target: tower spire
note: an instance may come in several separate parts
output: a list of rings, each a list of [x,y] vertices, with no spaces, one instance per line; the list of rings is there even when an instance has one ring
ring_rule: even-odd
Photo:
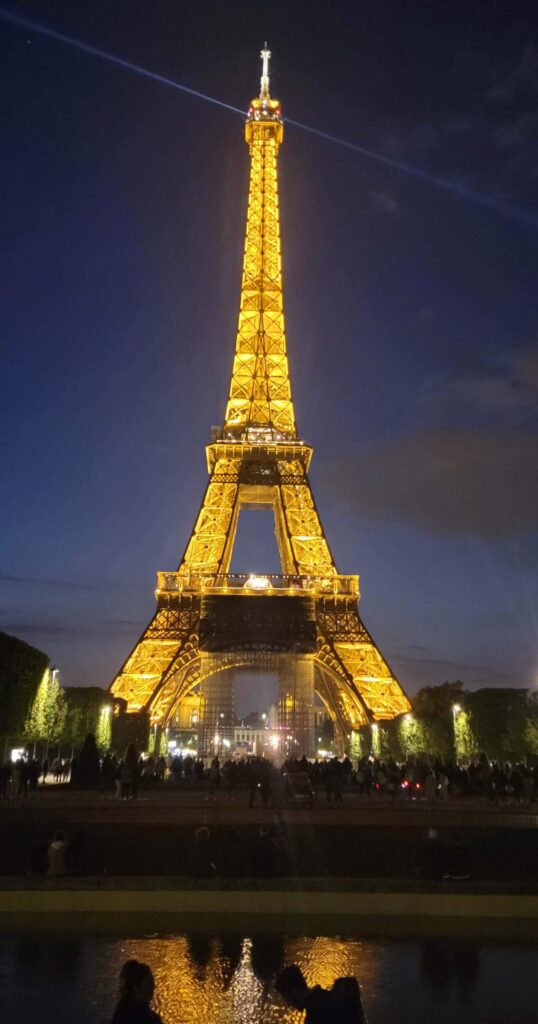
[[[291,440],[296,438],[295,418],[290,387],[283,305],[277,162],[279,147],[283,139],[283,126],[279,101],[269,96],[269,61],[271,54],[266,45],[261,52],[262,70],[260,96],[251,101],[244,130],[251,160],[246,233],[237,338],[230,390],[224,424],[224,435],[229,438],[255,440]]]
[[[271,57],[271,52],[267,47],[267,43],[266,41],[260,55],[262,62],[262,74],[260,82],[260,99],[268,99],[270,94],[269,87],[269,61]]]

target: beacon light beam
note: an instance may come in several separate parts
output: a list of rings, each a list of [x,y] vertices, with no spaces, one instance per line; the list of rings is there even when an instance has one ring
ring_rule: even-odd
[[[399,161],[377,152],[292,119],[286,119],[286,124],[343,147],[351,151],[445,190],[453,194],[506,217],[512,218],[529,227],[538,228],[538,214],[530,213],[516,206],[470,189],[458,182],[433,175],[408,163]],[[116,55],[100,49],[28,19],[22,18],[0,7],[0,17],[21,28],[35,32],[53,40],[73,47],[88,54],[162,84],[240,115],[244,117],[245,111],[230,104],[184,85],[174,80],[128,61]]]
[[[116,55],[99,49],[91,45],[30,20],[20,17],[0,8],[0,17],[19,27],[35,32],[53,40],[65,44],[122,68],[136,73],[140,75],[230,111],[244,116],[244,111],[229,104],[179,83],[172,79],[132,63]]]
[[[538,227],[538,216],[513,205],[499,200],[494,197],[477,192],[456,181],[432,175],[425,171],[407,163],[398,161],[385,155],[361,146],[299,122],[286,118],[286,123],[330,142],[337,144],[366,157],[377,161],[407,174],[428,182],[505,216],[513,217],[533,227]]]

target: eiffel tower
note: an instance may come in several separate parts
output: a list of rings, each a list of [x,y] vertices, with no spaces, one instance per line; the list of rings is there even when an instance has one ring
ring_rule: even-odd
[[[290,385],[283,306],[277,159],[284,132],[280,103],[269,95],[269,50],[262,51],[261,93],[249,105],[244,131],[250,154],[250,182],[238,328],[229,396],[222,428],[214,428],[206,449],[209,480],[191,536],[176,572],[157,572],[156,613],[111,685],[113,695],[126,699],[128,712],[147,711],[156,730],[166,728],[192,694],[198,692],[199,753],[207,755],[215,742],[234,727],[233,676],[239,670],[270,671],[279,677],[278,725],[288,752],[314,754],[314,701],[316,693],[334,722],[338,752],[353,749],[353,733],[362,725],[393,717],[411,709],[407,697],[359,616],[359,576],[339,575],[317,511],[307,474],[313,451],[298,435]],[[230,566],[240,508],[272,508],[282,575],[230,574]]]

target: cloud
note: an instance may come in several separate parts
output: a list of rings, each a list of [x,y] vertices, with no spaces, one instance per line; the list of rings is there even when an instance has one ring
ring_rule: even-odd
[[[410,435],[396,437],[381,444],[360,447],[354,458],[337,463],[329,484],[350,502],[360,516],[373,521],[407,523],[432,534],[448,536],[468,535],[486,539],[517,537],[536,530],[538,519],[538,433],[532,431],[492,429],[488,430],[423,428]]]
[[[431,381],[424,393],[421,404],[431,412],[436,409],[438,415],[450,409],[452,420],[457,415],[462,420],[492,417],[497,425],[502,422],[515,427],[536,418],[538,411],[538,345],[500,359],[495,355],[489,367],[478,366],[471,372],[457,374]]]
[[[465,53],[466,88],[461,90],[461,81],[454,94],[454,107],[428,119],[415,120],[410,113],[406,118],[386,123],[378,145],[388,156],[415,165],[428,173],[448,180],[465,190],[477,192],[501,203],[520,205],[533,217],[538,151],[538,46],[531,44],[523,47],[510,64],[502,64],[497,60],[487,62],[480,50]],[[454,68],[456,79],[462,74],[461,53]]]
[[[400,213],[400,206],[398,201],[394,195],[388,191],[372,189],[369,194],[373,204],[377,209],[391,216],[398,216]]]
[[[141,629],[147,624],[138,621],[120,620],[114,620],[99,622],[90,622],[86,620],[76,623],[61,625],[53,623],[24,621],[17,621],[11,620],[3,625],[6,632],[15,635],[42,636],[52,639],[60,637],[80,637],[101,636],[111,631]]]
[[[533,95],[538,93],[538,47],[533,44],[527,44],[523,49],[515,61],[503,71],[496,70],[492,75],[492,79],[484,94],[487,101],[492,104],[503,104],[510,103],[519,95]]]
[[[38,578],[28,577],[11,574],[0,574],[0,583],[5,583],[46,587],[74,589],[86,591],[121,589],[147,589],[147,584],[130,583],[122,582],[102,582],[90,583],[74,581],[60,580],[52,578]]]
[[[491,666],[473,664],[466,661],[460,661],[452,659],[412,657],[392,653],[390,659],[391,663],[414,666],[419,665],[428,666],[432,668],[439,669],[449,677],[453,678],[471,674],[482,681],[495,680],[501,684],[513,681],[513,673],[491,668]]]

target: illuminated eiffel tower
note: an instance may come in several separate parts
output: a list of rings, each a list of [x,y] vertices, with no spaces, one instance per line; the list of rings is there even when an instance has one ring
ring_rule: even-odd
[[[334,723],[338,751],[352,748],[352,733],[364,724],[393,717],[410,709],[409,701],[358,615],[359,576],[339,575],[320,521],[307,474],[313,450],[298,436],[289,379],[282,290],[277,160],[284,131],[280,103],[269,94],[269,51],[264,48],[260,95],[250,103],[244,131],[251,161],[246,234],[237,338],[230,390],[223,427],[215,431],[206,449],[209,480],[196,522],[177,572],[158,572],[156,613],[111,685],[112,694],[128,701],[128,712],[147,711],[156,730],[166,727],[197,692],[199,748],[206,755],[233,725],[233,673],[239,669],[273,671],[279,678],[278,726],[294,753],[314,753],[314,693],[321,699]],[[229,573],[239,511],[244,508],[272,508],[283,575],[275,576]]]

